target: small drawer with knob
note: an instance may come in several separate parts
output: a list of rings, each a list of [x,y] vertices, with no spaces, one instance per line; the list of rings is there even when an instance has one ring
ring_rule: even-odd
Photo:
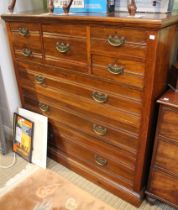
[[[136,87],[140,89],[142,89],[144,84],[144,77],[145,65],[144,63],[128,59],[119,57],[112,57],[97,55],[93,55],[92,58],[92,74],[103,79],[108,80],[119,83]]]
[[[104,54],[120,55],[124,55],[141,58],[141,59],[145,58],[146,50],[146,34],[144,31],[125,28],[113,27],[102,27],[94,26],[92,27],[91,28],[91,48],[92,52],[101,52]]]
[[[61,68],[68,69],[74,71],[87,72],[88,67],[87,62],[86,38],[84,38],[60,36],[56,34],[49,34],[45,33],[43,34],[44,46],[45,62],[49,64],[59,66],[59,64]]]
[[[17,60],[30,61],[34,62],[35,63],[41,63],[42,61],[42,54],[41,49],[35,49],[30,46],[25,45],[23,46],[22,46],[18,48],[14,47],[14,51],[15,57]]]

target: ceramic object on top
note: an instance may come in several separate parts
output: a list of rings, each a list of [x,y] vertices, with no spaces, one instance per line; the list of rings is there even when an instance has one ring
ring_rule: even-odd
[[[135,1],[136,0],[128,0],[128,11],[130,16],[135,16],[137,8]]]

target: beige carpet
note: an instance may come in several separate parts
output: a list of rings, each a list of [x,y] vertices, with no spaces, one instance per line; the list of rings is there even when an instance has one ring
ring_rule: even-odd
[[[77,187],[66,179],[65,179],[57,173],[51,170],[47,169],[40,169],[36,170],[31,176],[29,176],[15,187],[1,196],[0,197],[0,208],[6,210],[12,210],[16,209],[21,210],[52,210],[115,210],[105,203],[86,192]]]
[[[69,170],[63,166],[50,159],[48,159],[48,168],[51,169],[67,179],[74,184],[84,190],[88,192],[93,196],[99,199],[109,205],[118,210],[135,210],[138,208],[133,207],[133,206],[117,197],[105,190],[101,188],[90,182],[84,178],[73,172]],[[19,157],[17,157],[17,160],[15,165],[10,169],[0,169],[0,187],[4,187],[2,186],[11,178],[17,174],[23,169],[26,167],[27,163],[26,161]],[[151,207],[145,200],[140,207],[139,210],[173,210],[173,208],[167,205],[160,202],[156,202],[156,205],[152,206]],[[9,156],[2,157],[2,155],[0,155],[0,164],[8,164],[12,158],[12,154],[7,155]]]

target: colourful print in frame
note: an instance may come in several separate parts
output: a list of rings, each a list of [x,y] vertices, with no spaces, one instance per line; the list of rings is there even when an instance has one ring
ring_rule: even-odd
[[[14,113],[14,132],[13,147],[13,151],[22,157],[26,160],[30,162],[31,162],[32,150],[33,131],[34,123],[31,121],[16,113]]]

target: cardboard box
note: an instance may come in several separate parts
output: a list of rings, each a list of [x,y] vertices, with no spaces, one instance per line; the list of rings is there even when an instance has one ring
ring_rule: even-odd
[[[78,0],[74,0],[72,5],[70,9],[70,11],[71,13],[76,12],[99,12],[106,13],[107,11],[107,0]],[[54,0],[54,13],[63,13],[63,11],[62,7],[65,2],[69,2],[65,0]]]

